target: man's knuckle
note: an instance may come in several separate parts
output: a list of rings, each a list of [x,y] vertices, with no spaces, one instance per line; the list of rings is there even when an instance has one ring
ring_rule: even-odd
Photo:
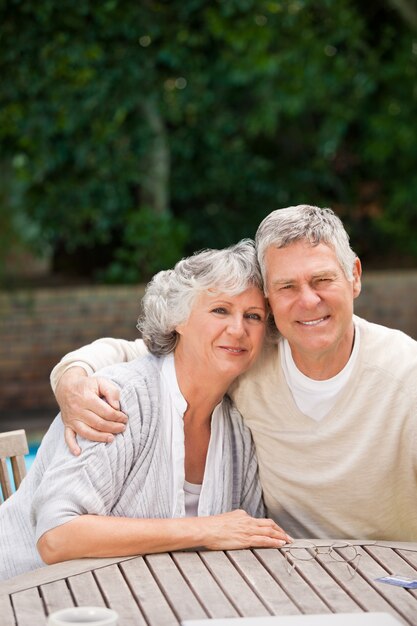
[[[101,431],[102,429],[103,419],[98,416],[94,416],[96,417],[92,418],[90,426],[96,430]]]

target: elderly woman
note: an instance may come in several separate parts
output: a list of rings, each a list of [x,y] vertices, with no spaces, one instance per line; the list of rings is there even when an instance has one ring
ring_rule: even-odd
[[[267,313],[252,242],[244,241],[227,249],[205,251],[179,262],[174,269],[158,273],[148,286],[144,299],[144,317],[140,324],[144,340],[151,354],[141,359],[109,368],[100,372],[120,388],[120,407],[129,417],[126,430],[109,444],[81,440],[82,455],[73,457],[65,445],[61,418],[56,418],[44,438],[33,466],[17,492],[0,507],[0,580],[49,563],[84,557],[120,556],[199,547],[210,549],[234,549],[252,547],[279,547],[291,539],[271,520],[265,518],[254,447],[249,433],[225,392],[234,379],[249,368],[259,354],[264,337]]]

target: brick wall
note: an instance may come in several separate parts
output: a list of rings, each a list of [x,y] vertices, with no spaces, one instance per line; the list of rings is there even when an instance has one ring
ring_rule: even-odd
[[[362,281],[362,291],[359,297],[355,302],[355,313],[373,322],[394,328],[398,328],[417,340],[417,270],[396,270],[380,272],[365,272]]]
[[[95,287],[62,288],[0,292],[0,417],[3,412],[52,407],[56,408],[55,400],[49,385],[49,373],[53,366],[65,353],[102,336],[113,336],[133,339],[138,337],[136,322],[140,309],[140,303],[143,293],[143,287],[93,286]]]
[[[143,288],[126,286],[118,287],[98,287],[62,288],[0,292],[0,416],[15,411],[26,411],[36,409],[56,409],[55,401],[49,386],[49,372],[63,354],[95,339],[102,336],[112,336],[133,339],[137,337],[136,322],[140,309],[140,300],[143,294]],[[417,271],[368,272],[364,277],[362,294],[354,305],[356,313],[378,323],[399,328],[417,339]]]

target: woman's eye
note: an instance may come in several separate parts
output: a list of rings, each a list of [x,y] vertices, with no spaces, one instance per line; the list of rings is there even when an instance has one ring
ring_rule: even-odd
[[[257,321],[262,321],[262,316],[256,313],[249,313],[244,316],[248,319],[249,319]]]
[[[226,314],[227,312],[227,310],[225,308],[221,307],[217,307],[211,311],[214,313],[222,314]]]

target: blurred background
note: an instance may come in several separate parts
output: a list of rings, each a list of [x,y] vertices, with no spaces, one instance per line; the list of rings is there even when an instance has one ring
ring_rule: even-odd
[[[49,423],[57,409],[47,378],[52,365],[67,351],[105,334],[133,339],[143,286],[152,274],[197,249],[228,245],[243,237],[253,237],[259,222],[273,209],[300,203],[331,206],[345,223],[365,271],[364,291],[356,311],[374,321],[401,328],[417,338],[417,138],[417,0],[320,0],[169,0],[132,2],[125,0],[2,0],[0,16],[0,429],[23,422]]]

